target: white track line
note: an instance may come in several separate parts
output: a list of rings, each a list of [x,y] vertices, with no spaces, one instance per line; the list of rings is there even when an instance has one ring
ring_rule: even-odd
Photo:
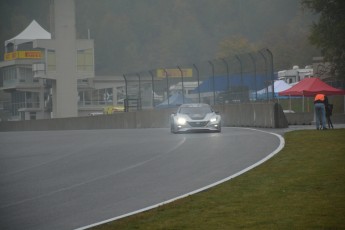
[[[242,128],[245,129],[257,131],[258,131],[271,134],[277,136],[280,141],[278,148],[264,158],[252,165],[228,177],[216,182],[209,185],[193,191],[174,198],[162,202],[142,209],[125,214],[112,218],[96,223],[86,226],[75,229],[76,230],[84,230],[90,228],[107,223],[123,218],[153,209],[158,207],[175,201],[189,196],[203,191],[213,187],[230,180],[256,167],[265,162],[282,150],[285,145],[285,141],[283,137],[280,135],[275,133],[249,128]]]

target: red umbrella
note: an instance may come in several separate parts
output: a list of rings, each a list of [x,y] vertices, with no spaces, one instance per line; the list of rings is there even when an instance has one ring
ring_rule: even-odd
[[[298,83],[292,87],[284,91],[277,93],[281,96],[303,96],[312,97],[319,93],[321,93],[327,95],[345,95],[345,90],[338,89],[331,86],[325,83],[318,78],[317,78],[311,77],[313,78],[306,78],[302,80]]]

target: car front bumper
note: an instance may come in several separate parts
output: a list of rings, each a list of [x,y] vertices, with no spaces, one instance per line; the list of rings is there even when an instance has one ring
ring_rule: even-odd
[[[221,126],[220,122],[216,123],[211,123],[208,121],[195,121],[191,122],[187,122],[186,124],[182,125],[175,124],[175,130],[178,132],[198,131],[204,131],[202,130],[209,131],[219,131],[221,130]]]

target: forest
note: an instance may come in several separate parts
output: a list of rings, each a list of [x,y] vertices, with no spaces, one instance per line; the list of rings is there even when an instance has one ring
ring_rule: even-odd
[[[89,37],[95,41],[95,55],[96,75],[115,75],[171,66],[188,63],[195,63],[266,48],[270,49],[274,56],[274,67],[276,71],[290,68],[294,65],[304,66],[311,64],[313,56],[320,56],[320,51],[309,43],[308,38],[312,24],[319,18],[302,7],[300,0],[153,0],[75,0],[76,10],[76,18],[77,38],[84,39]],[[50,31],[50,16],[49,7],[50,1],[44,0],[1,0],[0,5],[0,40],[2,44],[7,40],[19,34],[34,18],[45,30]],[[1,60],[3,60],[4,45],[0,46]]]

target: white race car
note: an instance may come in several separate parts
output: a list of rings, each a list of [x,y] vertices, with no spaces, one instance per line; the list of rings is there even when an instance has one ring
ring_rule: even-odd
[[[192,104],[183,104],[178,108],[177,112],[172,114],[170,118],[171,128],[171,132],[174,133],[184,132],[191,131],[210,131],[221,132],[221,116],[213,110],[211,106],[207,104],[197,103]]]

